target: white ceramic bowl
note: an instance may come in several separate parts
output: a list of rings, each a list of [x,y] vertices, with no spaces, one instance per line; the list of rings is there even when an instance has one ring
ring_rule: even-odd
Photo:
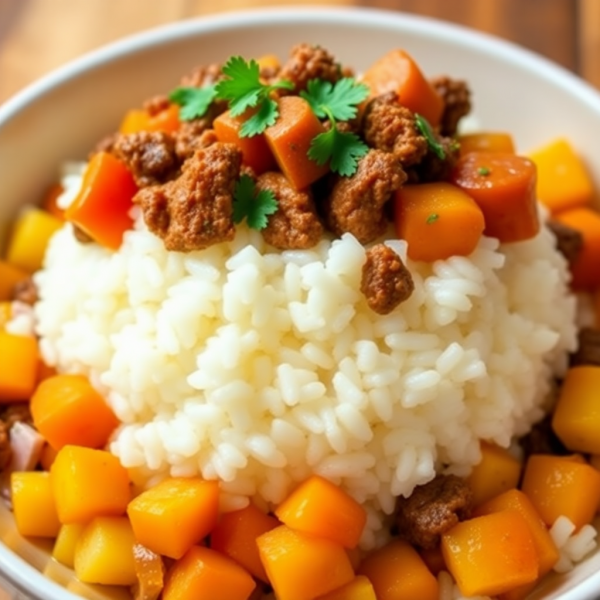
[[[414,56],[428,75],[446,74],[467,80],[474,93],[475,115],[485,129],[511,131],[521,152],[560,136],[568,137],[586,160],[600,189],[600,95],[567,71],[527,51],[485,35],[432,20],[387,12],[306,7],[234,13],[173,24],[118,42],[71,63],[34,84],[0,107],[0,241],[20,205],[35,201],[57,176],[58,165],[65,160],[83,158],[98,139],[116,128],[125,109],[139,105],[146,97],[173,89],[181,75],[198,64],[223,61],[233,54],[256,57],[268,52],[286,56],[293,43],[304,41],[323,45],[344,62],[362,70],[390,48],[403,47]],[[76,600],[77,595],[92,599],[128,597],[121,591],[83,585],[75,580],[71,572],[49,558],[49,546],[25,540],[17,534],[10,513],[1,505],[0,516],[0,570],[15,598],[31,597],[49,600]],[[594,600],[600,589],[600,550],[566,576],[548,578],[531,599]]]

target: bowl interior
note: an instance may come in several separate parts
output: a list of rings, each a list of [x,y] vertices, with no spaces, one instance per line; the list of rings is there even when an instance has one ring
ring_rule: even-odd
[[[172,90],[182,75],[196,65],[223,61],[235,53],[254,58],[270,52],[285,57],[293,43],[305,42],[323,45],[342,61],[361,71],[389,49],[401,47],[411,52],[428,76],[443,74],[468,81],[473,94],[474,114],[483,129],[511,131],[521,153],[561,135],[569,139],[586,160],[596,182],[600,188],[600,156],[596,150],[600,133],[600,96],[569,73],[526,51],[484,35],[430,20],[393,13],[364,10],[318,9],[313,7],[236,13],[174,24],[123,41],[86,56],[46,77],[0,107],[0,242],[4,239],[11,221],[21,206],[38,201],[46,187],[57,179],[59,164],[68,159],[84,159],[95,142],[116,129],[126,108],[139,106],[145,98]],[[42,573],[78,595],[91,599],[126,597],[119,591],[82,585],[73,578],[71,572],[48,558],[49,545],[23,540],[15,531],[11,515],[1,504],[0,515],[0,570],[17,588],[50,600],[75,598],[58,585],[52,584]],[[536,599],[592,600],[600,586],[600,550],[565,577],[552,577],[532,596]]]

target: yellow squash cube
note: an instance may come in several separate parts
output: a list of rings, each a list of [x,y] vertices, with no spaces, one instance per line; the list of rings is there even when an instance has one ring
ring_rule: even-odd
[[[53,558],[62,564],[71,568],[74,566],[74,559],[76,544],[85,528],[85,524],[74,523],[62,525],[55,542],[52,553]]]

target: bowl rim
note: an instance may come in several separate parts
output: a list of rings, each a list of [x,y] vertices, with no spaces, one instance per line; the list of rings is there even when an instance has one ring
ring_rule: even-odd
[[[410,28],[411,32],[439,39],[488,56],[501,56],[505,62],[515,65],[521,70],[535,72],[537,76],[566,88],[584,104],[588,105],[600,114],[600,92],[587,82],[566,68],[535,52],[490,34],[471,29],[465,26],[429,17],[391,10],[365,7],[299,5],[264,7],[192,17],[157,26],[126,36],[85,53],[44,75],[26,86],[0,104],[0,127],[51,92],[84,74],[117,61],[124,56],[142,53],[147,49],[167,45],[175,41],[233,29],[250,29],[293,22],[306,25],[317,21],[329,23],[397,31]],[[48,578],[0,541],[0,576],[26,596],[32,593],[50,600],[82,600],[80,596]],[[592,600],[600,586],[600,571],[596,573],[562,596],[563,600]]]

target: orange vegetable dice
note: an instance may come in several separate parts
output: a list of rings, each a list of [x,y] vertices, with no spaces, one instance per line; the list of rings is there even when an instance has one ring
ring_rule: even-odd
[[[526,519],[516,510],[504,510],[464,521],[459,523],[442,535],[442,550],[447,567],[455,579],[462,594],[468,596],[487,595],[494,596],[537,580],[539,567],[538,556]]]
[[[161,600],[198,600],[202,598],[210,599],[247,600],[255,587],[255,583],[251,576],[244,569],[231,559],[210,548],[198,546],[192,546],[183,557],[176,562],[168,574]]]
[[[14,335],[0,330],[0,403],[5,402],[28,400],[34,391],[37,379],[38,359],[38,345],[35,338],[28,336]]]
[[[439,595],[439,586],[436,578],[429,570],[422,558],[412,546],[403,540],[394,540],[366,557],[359,568],[359,574],[366,576],[371,581],[378,600],[437,600]]]
[[[463,156],[473,151],[498,152],[515,153],[515,149],[513,139],[510,134],[503,132],[479,132],[477,133],[465,134],[458,136],[458,141],[460,145],[460,155]]]
[[[477,506],[487,500],[496,496],[501,493],[516,487],[520,479],[522,465],[508,450],[492,444],[481,442],[481,461],[473,467],[467,481],[473,492],[473,506]]]
[[[256,538],[260,557],[272,587],[278,600],[313,600],[350,582],[354,577],[354,572],[346,551],[341,544],[291,529],[284,524]]]
[[[59,374],[41,381],[32,397],[30,405],[34,425],[54,449],[58,450],[67,444],[97,448],[103,447],[107,442],[110,435],[119,423],[116,417],[104,399],[92,386],[86,376],[73,374]]]
[[[207,481],[197,478],[168,478],[157,485],[143,492],[129,503],[127,511],[137,540],[152,551],[171,558],[179,559],[194,545],[207,536],[216,525],[218,517],[219,486],[217,481]]]
[[[313,475],[302,483],[276,508],[275,513],[281,522],[296,530],[326,538],[339,543],[348,548],[354,548],[360,540],[367,518],[366,511],[361,505],[338,486],[317,475]]]
[[[176,104],[172,104],[155,114],[150,114],[147,110],[141,109],[132,109],[127,112],[124,117],[119,128],[119,132],[123,134],[129,134],[141,132],[155,132],[160,131],[168,133],[172,133],[180,127],[179,112],[179,106]]]
[[[563,515],[570,519],[577,529],[591,521],[600,502],[600,473],[590,465],[558,456],[541,454],[534,454],[528,458],[525,469],[521,489],[528,497],[546,525],[551,526],[559,516]]]
[[[358,575],[351,581],[345,585],[319,598],[318,600],[378,600],[373,586],[367,577],[362,575]]]
[[[57,536],[61,525],[58,519],[56,507],[51,485],[49,472],[30,471],[28,472],[12,472],[11,477],[11,496],[16,525],[20,534],[24,536],[47,537],[53,538]]]
[[[0,301],[4,301],[11,300],[13,290],[16,284],[28,278],[30,274],[25,270],[15,266],[3,260],[0,260]]]
[[[218,523],[211,533],[210,538],[210,547],[232,558],[249,572],[253,576],[263,581],[268,582],[267,576],[259,556],[256,540],[262,534],[280,525],[279,521],[275,518],[266,514],[250,502],[246,508],[226,513],[221,516]]]
[[[126,470],[115,456],[106,451],[77,446],[66,445],[58,452],[50,470],[52,487],[60,523],[85,523],[97,516],[119,516],[125,513],[130,497],[129,477]]]
[[[563,138],[558,138],[528,154],[536,165],[538,174],[537,183],[537,198],[554,213],[577,207],[590,205],[594,192],[593,185],[586,166],[568,141]]]
[[[74,564],[75,549],[78,541],[86,527],[86,524],[80,523],[62,525],[56,537],[56,540],[52,552],[52,556],[55,560],[64,565],[73,568]]]

